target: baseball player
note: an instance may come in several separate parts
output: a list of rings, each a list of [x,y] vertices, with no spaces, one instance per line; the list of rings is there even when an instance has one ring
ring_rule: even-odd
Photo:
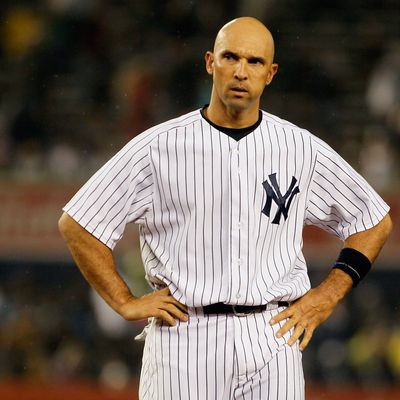
[[[151,128],[134,138],[92,177],[65,207],[59,226],[77,264],[85,277],[111,307],[127,320],[150,319],[145,344],[139,392],[140,399],[213,399],[218,400],[239,399],[304,400],[304,380],[300,353],[308,344],[315,329],[328,318],[338,303],[367,273],[390,232],[391,224],[387,205],[362,177],[325,143],[307,131],[259,109],[260,98],[265,87],[270,84],[278,69],[274,59],[274,43],[270,31],[255,18],[243,17],[229,22],[218,32],[213,51],[205,54],[206,71],[212,76],[213,86],[209,105]],[[313,224],[341,238],[345,245],[323,283],[311,290],[305,260],[302,253],[302,232],[304,224]],[[139,224],[141,249],[146,276],[154,291],[144,297],[135,297],[118,273],[113,257],[113,250],[130,222]]]

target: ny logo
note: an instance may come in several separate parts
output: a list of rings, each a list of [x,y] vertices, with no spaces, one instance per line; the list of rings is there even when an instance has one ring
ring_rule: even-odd
[[[280,224],[281,215],[283,214],[285,221],[288,216],[288,211],[294,196],[300,192],[298,185],[295,187],[297,180],[294,176],[286,193],[282,196],[281,192],[276,179],[276,173],[268,175],[270,182],[269,184],[267,180],[263,182],[263,186],[267,194],[267,199],[264,207],[262,211],[266,216],[270,217],[272,199],[276,204],[278,206],[278,210],[272,222],[274,224]]]

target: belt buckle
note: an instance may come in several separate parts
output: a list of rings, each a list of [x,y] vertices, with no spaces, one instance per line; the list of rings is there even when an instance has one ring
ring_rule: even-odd
[[[245,317],[251,314],[252,313],[251,311],[245,312],[238,312],[236,309],[236,305],[232,305],[232,309],[235,316],[240,317]]]

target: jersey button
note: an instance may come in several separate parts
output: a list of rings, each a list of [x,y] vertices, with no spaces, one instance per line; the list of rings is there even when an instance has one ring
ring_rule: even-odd
[[[241,297],[240,293],[237,293],[236,296],[237,300],[238,299]]]

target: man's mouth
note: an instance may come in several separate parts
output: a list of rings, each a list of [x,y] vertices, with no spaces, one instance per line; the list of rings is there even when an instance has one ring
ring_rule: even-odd
[[[239,92],[247,92],[247,90],[243,87],[240,86],[236,86],[231,89],[234,90],[235,90]]]
[[[231,90],[238,92],[247,92],[247,90],[245,88],[241,87],[233,87]]]

